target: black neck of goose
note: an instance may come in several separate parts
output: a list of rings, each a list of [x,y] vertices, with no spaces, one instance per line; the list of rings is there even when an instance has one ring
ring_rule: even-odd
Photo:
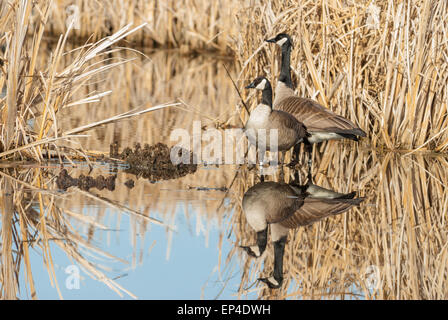
[[[283,278],[283,262],[284,252],[286,241],[286,235],[279,240],[275,242],[274,243],[274,279],[276,279],[281,285]]]
[[[281,71],[279,79],[279,81],[282,81],[288,87],[292,89],[293,89],[293,86],[290,73],[290,64],[291,46],[289,45],[285,45],[283,46],[282,47],[282,58]]]
[[[268,84],[266,88],[262,90],[262,99],[261,103],[267,105],[272,108],[272,87],[269,85]]]
[[[266,228],[266,229],[259,232],[257,232],[257,244],[260,250],[260,255],[263,253],[266,248],[267,244],[267,236],[268,228]]]

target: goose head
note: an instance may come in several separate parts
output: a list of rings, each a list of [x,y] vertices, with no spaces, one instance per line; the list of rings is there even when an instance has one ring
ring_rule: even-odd
[[[245,250],[249,255],[256,258],[260,257],[264,250],[257,245],[252,245],[254,246],[241,246],[241,248]]]
[[[284,33],[280,33],[274,38],[265,40],[266,42],[275,43],[279,46],[282,47],[288,47],[293,45],[291,37],[288,34]]]
[[[250,84],[245,87],[247,89],[253,89],[262,90],[271,89],[271,86],[269,81],[266,77],[262,76],[260,76],[253,80]]]

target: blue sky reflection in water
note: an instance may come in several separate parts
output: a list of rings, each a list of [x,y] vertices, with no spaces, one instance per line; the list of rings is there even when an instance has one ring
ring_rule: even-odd
[[[98,231],[101,235],[95,235],[94,243],[106,252],[130,262],[126,264],[104,257],[100,260],[89,258],[90,260],[112,269],[104,273],[141,299],[214,299],[219,295],[219,299],[235,299],[241,277],[240,262],[233,258],[227,268],[221,262],[221,279],[218,270],[220,233],[224,234],[222,245],[223,262],[232,245],[231,240],[226,238],[225,227],[218,226],[214,220],[207,231],[196,232],[196,216],[191,214],[188,220],[185,214],[186,207],[184,203],[179,203],[176,208],[175,221],[177,232],[172,232],[171,249],[167,260],[167,251],[169,244],[169,237],[164,227],[152,224],[144,237],[144,241],[137,237],[135,250],[131,245],[133,237],[131,224],[135,223],[126,215],[121,215],[119,224],[116,220],[118,216],[116,211],[105,209],[109,226],[119,225],[119,230]],[[110,289],[103,283],[93,279],[82,271],[79,289],[67,289],[66,282],[70,274],[65,272],[67,267],[73,264],[56,244],[51,244],[51,250],[55,266],[55,272],[63,299],[121,299],[119,295]],[[30,254],[38,299],[59,299],[57,289],[52,287],[39,249],[32,249]],[[30,299],[28,291],[24,286],[26,282],[21,269],[20,281],[21,285],[20,299]],[[94,206],[88,206],[83,209],[84,213],[99,208]],[[128,295],[124,294],[123,299],[132,299]],[[135,256],[135,267],[133,267],[133,253]]]

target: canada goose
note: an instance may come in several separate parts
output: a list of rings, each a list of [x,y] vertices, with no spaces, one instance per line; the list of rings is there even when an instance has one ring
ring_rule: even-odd
[[[358,136],[365,137],[366,133],[346,118],[336,114],[324,107],[314,100],[300,97],[295,95],[290,73],[290,57],[292,45],[292,41],[289,35],[284,33],[280,33],[275,38],[266,40],[266,42],[275,43],[280,46],[282,51],[281,62],[281,71],[275,91],[274,109],[284,111],[293,115],[296,119],[304,124],[311,136],[304,141],[309,155],[309,165],[311,165],[312,148],[312,144],[328,140],[336,140],[345,138],[358,141]],[[299,150],[295,150],[296,155]],[[295,149],[299,149],[296,145]]]
[[[263,76],[257,78],[245,88],[248,89],[254,88],[262,91],[262,99],[260,103],[251,113],[249,118],[245,126],[245,132],[251,144],[264,148],[260,154],[262,155],[265,150],[269,151],[275,146],[271,146],[270,136],[271,130],[277,130],[277,150],[282,152],[282,163],[284,158],[284,153],[297,144],[301,142],[309,135],[304,125],[298,121],[295,117],[284,111],[272,109],[272,88],[270,82]],[[262,129],[267,130],[265,135],[258,134]]]
[[[271,182],[261,182],[250,188],[243,196],[242,206],[247,222],[257,233],[257,244],[250,246],[242,246],[248,254],[254,257],[260,257],[266,248],[267,240],[268,224],[271,229],[271,237],[274,247],[274,269],[273,276],[258,279],[264,282],[271,288],[279,288],[283,280],[283,260],[284,250],[289,229],[311,224],[332,215],[340,214],[361,203],[363,198],[354,199],[356,192],[345,194],[335,192],[313,184],[309,176],[306,185],[299,185],[294,182],[290,184]]]

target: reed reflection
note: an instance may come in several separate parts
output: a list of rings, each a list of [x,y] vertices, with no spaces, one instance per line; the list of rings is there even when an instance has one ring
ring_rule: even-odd
[[[36,250],[41,253],[44,265],[52,282],[56,284],[56,290],[61,298],[61,285],[56,276],[55,266],[61,262],[54,260],[54,250],[57,246],[68,258],[79,266],[92,278],[104,283],[108,287],[120,296],[127,295],[131,297],[136,297],[108,275],[98,264],[98,259],[106,257],[112,262],[127,264],[126,261],[107,252],[101,248],[101,244],[95,243],[92,239],[94,231],[108,229],[100,217],[96,219],[86,214],[84,210],[79,213],[72,211],[65,200],[70,199],[77,193],[110,207],[120,210],[147,222],[162,224],[160,221],[144,215],[123,205],[118,204],[96,193],[78,188],[71,188],[65,192],[56,187],[56,177],[54,168],[59,166],[49,164],[44,168],[33,164],[26,168],[20,167],[0,169],[0,185],[3,192],[0,195],[2,221],[0,231],[2,235],[1,242],[2,253],[0,264],[2,291],[0,291],[0,298],[15,299],[19,296],[21,287],[26,285],[19,280],[23,269],[31,299],[37,299],[37,291],[31,265],[31,250]]]

